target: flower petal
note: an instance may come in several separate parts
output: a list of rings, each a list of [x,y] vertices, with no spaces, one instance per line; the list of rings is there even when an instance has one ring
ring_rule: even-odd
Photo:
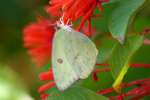
[[[51,54],[52,41],[54,33],[54,27],[52,26],[52,22],[48,21],[50,20],[42,19],[42,18],[37,21],[39,22],[33,23],[27,26],[24,30],[24,37],[23,35],[24,41],[24,45],[28,50],[28,52],[31,57],[37,66],[39,67],[43,65],[49,60],[50,60]]]

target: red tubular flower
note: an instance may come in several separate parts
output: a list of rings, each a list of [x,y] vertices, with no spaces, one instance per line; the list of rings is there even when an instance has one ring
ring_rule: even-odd
[[[53,73],[51,68],[50,71],[46,72],[42,72],[39,76],[39,79],[43,81],[46,81],[53,80]]]
[[[100,5],[104,2],[108,2],[110,0],[50,0],[50,2],[49,2],[51,6],[47,7],[46,8],[47,12],[52,15],[56,16],[60,16],[63,15],[63,20],[66,24],[68,20],[69,21],[73,21],[73,22],[77,20],[81,17],[82,17],[82,19],[78,28],[79,32],[81,29],[84,25],[87,20],[88,22],[88,27],[90,31],[91,29],[90,30],[91,26],[91,17],[95,15],[93,13],[95,9],[97,6],[99,10],[102,11],[102,5]]]
[[[38,91],[41,95],[41,99],[44,100],[46,100],[49,95],[50,97],[50,94],[45,94],[45,91],[50,89],[54,87],[55,86],[55,82],[54,82],[52,69],[50,68],[51,69],[47,72],[43,72],[39,75],[39,79],[42,81],[50,81],[50,82],[43,85],[39,87]]]
[[[39,94],[40,93],[44,92],[50,88],[54,87],[55,85],[55,83],[54,82],[50,82],[42,86],[38,89]]]
[[[41,19],[37,20],[39,21],[35,23],[33,23],[27,26],[24,30],[24,45],[28,50],[28,52],[31,57],[37,66],[41,66],[47,62],[49,59],[50,61],[51,51],[52,44],[52,40],[54,33],[54,28],[51,24],[53,23],[48,20],[39,18]]]
[[[41,94],[40,98],[41,96],[41,100],[46,100],[48,98],[49,94],[44,93],[42,94]]]
[[[101,94],[103,95],[106,94],[113,92],[114,89],[112,88],[106,88],[108,89],[101,90],[96,93]]]
[[[137,68],[143,68],[141,67],[146,68],[150,68],[150,64],[138,63],[137,63],[130,64],[130,67]],[[105,64],[96,64],[96,66],[103,66],[107,67],[111,65],[107,64],[103,63]]]
[[[56,17],[61,16],[61,12],[62,14],[61,9],[61,8],[63,4],[63,2],[67,1],[65,0],[50,0],[49,3],[51,5],[53,5],[49,7],[49,6],[46,7],[46,11],[51,15],[54,16],[58,16]]]
[[[92,77],[94,81],[98,81],[98,77],[96,72],[95,71],[92,73]]]
[[[88,26],[86,25],[83,26],[81,32],[88,36],[89,37],[93,35],[95,32],[96,34],[96,30],[91,26],[91,22],[92,21],[88,20]]]
[[[132,87],[130,86],[134,87],[132,86],[136,87],[132,89],[125,93],[119,94],[120,95],[110,97],[110,100],[122,100],[126,97],[129,96],[132,98],[129,100],[139,100],[145,96],[148,95],[150,95],[150,78],[146,78],[144,79],[138,80],[128,83],[123,83],[122,86],[123,88]],[[114,91],[113,88],[109,88],[107,89],[105,89],[97,92],[100,94],[106,94],[110,93]]]

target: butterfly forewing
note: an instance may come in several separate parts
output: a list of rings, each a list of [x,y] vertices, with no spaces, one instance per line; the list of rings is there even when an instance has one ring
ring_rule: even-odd
[[[93,70],[96,62],[97,53],[98,53],[96,48],[93,42],[89,39],[84,34],[77,32],[76,31],[72,29],[71,30],[67,30],[60,28],[56,33],[54,37],[53,44],[52,57],[52,61],[54,77],[56,84],[59,90],[64,90],[73,84],[76,80],[80,79],[84,79],[88,77]]]

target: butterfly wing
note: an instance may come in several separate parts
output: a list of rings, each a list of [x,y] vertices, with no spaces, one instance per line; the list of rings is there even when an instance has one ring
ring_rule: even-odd
[[[76,31],[72,29],[70,30],[61,29],[56,32],[53,42],[52,59],[52,61],[54,77],[56,84],[59,90],[64,90],[74,83],[76,80],[80,79],[84,79],[88,77],[93,70],[96,62],[96,59],[98,52],[93,42],[89,39],[84,34],[77,32]]]

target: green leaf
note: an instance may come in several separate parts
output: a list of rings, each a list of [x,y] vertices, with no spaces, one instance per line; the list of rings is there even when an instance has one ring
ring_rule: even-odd
[[[127,39],[127,40],[124,45],[122,45],[118,43],[113,50],[112,55],[110,59],[110,66],[112,70],[111,70],[113,78],[116,79],[113,85],[113,86],[115,89],[115,90],[119,92],[121,89],[120,90],[120,85],[124,77],[128,70],[129,66],[128,64],[129,64],[133,55],[140,47],[143,43],[143,41],[144,37],[140,35],[131,35],[133,36],[129,36]]]
[[[98,46],[99,52],[97,58],[97,63],[105,63],[110,57],[112,53],[114,47],[116,43],[116,42],[110,39],[106,38],[105,38],[103,39],[102,39],[100,44]]]
[[[50,92],[51,96],[48,97],[48,100],[107,100],[109,99],[101,95],[97,94],[90,90],[82,87],[73,86],[65,91],[60,92],[60,91],[55,88]]]
[[[112,11],[112,14],[110,18],[109,19],[109,29],[113,37],[117,39],[120,43],[123,43],[124,42],[125,34],[127,30],[128,24],[132,16],[135,12],[140,7],[144,4],[145,0],[121,0],[117,3],[119,4],[115,6],[117,7]]]
[[[119,1],[121,0],[110,0],[109,3],[114,3]]]

